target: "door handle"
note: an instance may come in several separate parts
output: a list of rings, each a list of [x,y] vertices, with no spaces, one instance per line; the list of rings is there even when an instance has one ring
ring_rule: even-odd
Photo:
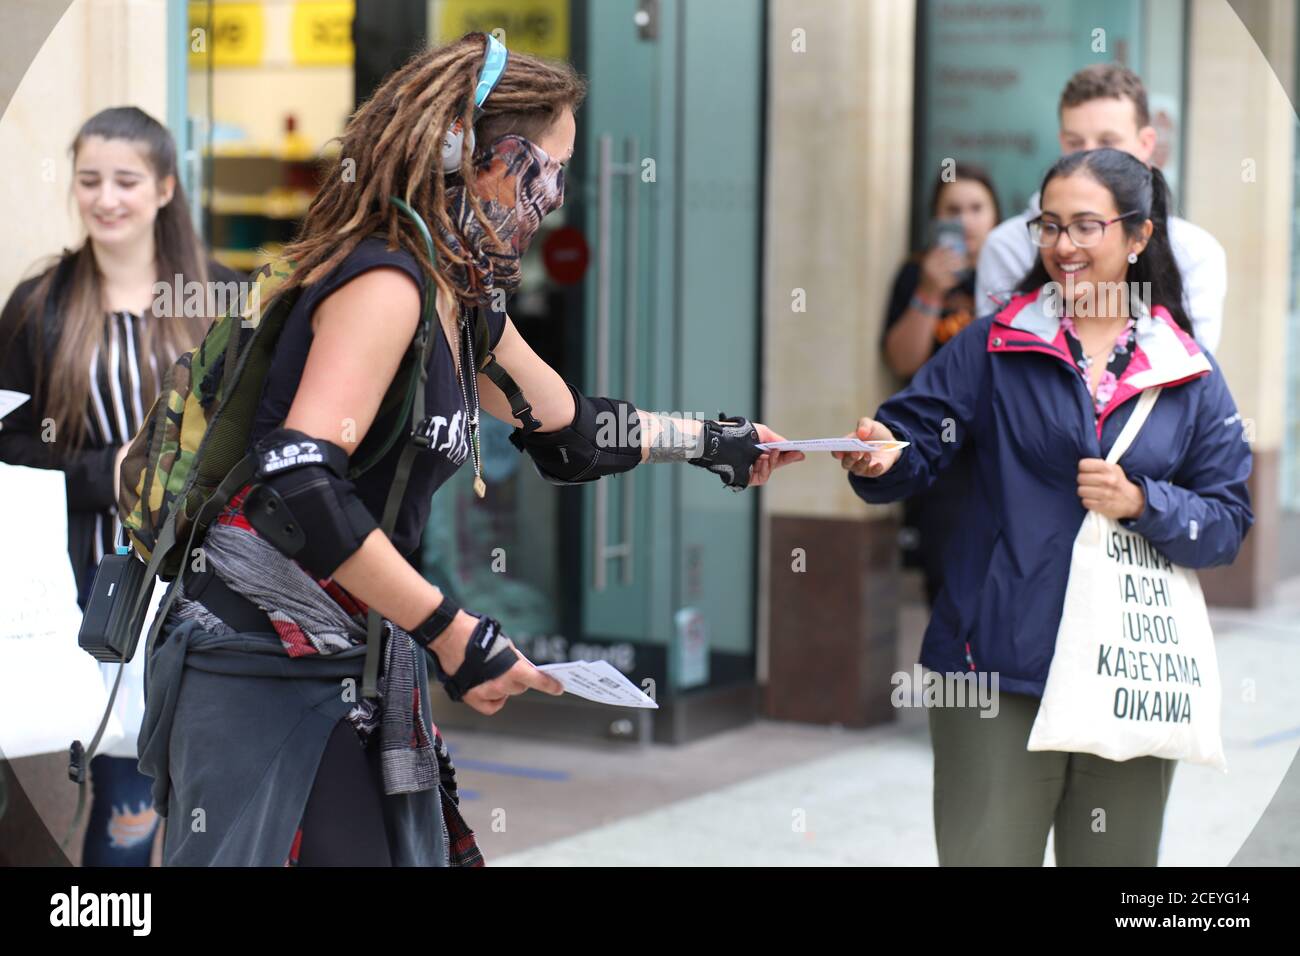
[[[638,213],[638,143],[634,136],[624,141],[625,162],[617,163],[613,161],[613,138],[608,133],[599,136],[596,352],[596,393],[607,396],[610,388],[610,329],[612,306],[611,241],[614,175],[625,176],[625,204],[623,252],[624,298],[622,371],[624,386],[629,397],[634,394],[638,316],[637,283],[639,218]],[[611,543],[608,539],[609,484],[602,480],[596,483],[593,529],[594,589],[602,592],[607,584],[606,561],[620,559],[622,583],[632,583],[635,509],[635,480],[633,472],[627,472],[620,483],[623,490],[622,509],[624,534],[621,541]]]

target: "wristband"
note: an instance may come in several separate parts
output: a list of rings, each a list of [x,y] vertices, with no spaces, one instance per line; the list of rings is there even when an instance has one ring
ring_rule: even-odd
[[[939,317],[942,313],[942,305],[937,305],[927,301],[918,294],[914,294],[911,298],[909,304],[911,308],[924,314],[933,317]]]
[[[460,609],[444,591],[442,601],[432,613],[416,628],[410,633],[413,638],[427,650],[433,642],[437,638],[450,626]]]

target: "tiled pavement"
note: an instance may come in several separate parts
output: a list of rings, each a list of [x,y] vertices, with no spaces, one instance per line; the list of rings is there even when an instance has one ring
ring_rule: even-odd
[[[491,865],[935,865],[931,810],[931,755],[924,711],[903,709],[894,723],[861,732],[764,721],[683,747],[562,744],[463,732],[453,734],[468,814]],[[1300,745],[1300,612],[1300,582],[1288,582],[1274,607],[1256,612],[1213,610],[1224,691],[1223,725],[1229,773],[1182,764],[1175,775],[1160,853],[1162,865],[1224,865],[1232,859],[1268,804]],[[925,617],[921,607],[910,607],[904,613],[900,666],[910,667]],[[1292,842],[1275,850],[1293,863],[1300,862],[1300,820]]]

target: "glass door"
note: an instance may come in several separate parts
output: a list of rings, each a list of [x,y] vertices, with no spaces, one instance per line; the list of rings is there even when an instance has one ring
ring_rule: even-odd
[[[546,43],[550,54],[568,57],[589,79],[589,96],[578,116],[578,146],[569,173],[565,208],[550,218],[529,253],[524,286],[509,306],[511,317],[536,351],[588,394],[624,397],[646,410],[709,418],[723,411],[757,416],[763,16],[754,0],[610,0],[523,4],[539,12],[528,35],[502,22],[499,4],[444,0],[433,7],[443,40],[469,29],[502,29],[511,49]],[[424,571],[465,605],[495,615],[534,662],[605,658],[657,698],[656,735],[674,740],[693,735],[687,721],[668,715],[687,699],[754,683],[756,495],[733,495],[702,469],[652,465],[580,488],[552,487],[505,441],[510,429],[489,421],[483,430],[487,499],[474,498],[467,469],[438,494],[425,536]],[[537,729],[561,704],[549,701],[530,712],[526,725]],[[568,50],[543,25],[567,28]],[[518,723],[495,720],[482,726],[518,731]]]
[[[675,77],[676,4],[646,4],[631,0],[587,4],[586,65],[591,90],[581,118],[586,179],[583,216],[585,232],[593,238],[593,264],[585,282],[584,339],[587,344],[578,382],[591,394],[619,396],[655,412],[676,409],[669,362],[674,339],[671,307],[675,259],[665,238],[672,235],[676,179],[673,174]],[[574,569],[581,582],[583,638],[600,643],[605,657],[640,683],[649,681],[659,697],[667,687],[673,585],[670,571],[677,524],[672,502],[674,466],[645,466],[583,490],[581,563]]]
[[[576,492],[547,484],[508,440],[511,427],[485,415],[480,430],[486,497],[480,501],[472,491],[472,469],[464,468],[437,493],[423,540],[423,571],[427,577],[450,591],[463,606],[498,617],[523,651],[538,662],[568,659],[569,640],[578,633],[577,603],[567,582],[579,559],[575,527],[581,502]],[[507,305],[512,320],[534,351],[571,381],[580,382],[582,279],[586,250],[584,234],[575,227],[585,177],[582,156],[578,154],[566,174],[566,205],[547,218],[525,257],[522,286]],[[507,6],[482,0],[433,0],[429,8],[431,43],[445,43],[471,31],[493,32],[512,50],[557,59],[573,59],[573,28],[570,0],[528,0]]]
[[[191,50],[194,45],[191,23],[192,9],[198,20],[207,23],[210,0],[200,3],[191,3],[186,0],[167,0],[167,124],[177,145],[177,165],[182,187],[189,201],[191,218],[199,235],[204,235],[201,188],[204,180],[201,158],[205,131],[210,126],[210,114],[206,92],[209,79],[208,71],[194,68]]]
[[[596,3],[538,0],[505,10],[497,3],[472,0],[435,0],[431,10],[436,42],[445,42],[473,29],[496,32],[512,51],[569,60],[592,81],[590,93],[578,116],[578,141],[566,177],[566,205],[548,217],[525,257],[522,287],[507,306],[512,320],[537,354],[590,395],[640,396],[649,352],[632,333],[650,295],[649,219],[636,213],[643,191],[623,170],[629,150],[642,151],[654,138],[651,89],[659,66],[654,46],[636,41],[633,3],[617,0]],[[605,657],[634,677],[643,665],[630,643],[643,639],[650,587],[644,557],[627,551],[611,575],[612,556],[647,518],[634,508],[644,469],[592,488],[557,488],[538,477],[529,459],[508,443],[510,427],[489,418],[481,426],[486,499],[474,497],[470,471],[464,468],[435,498],[423,548],[424,573],[467,606],[498,616],[521,649],[538,663]],[[603,534],[607,587],[598,588],[597,608],[622,606],[621,623],[607,628],[589,599],[597,532]],[[625,42],[592,42],[592,37],[623,37]]]
[[[676,256],[675,297],[660,304],[656,321],[675,328],[672,352],[657,351],[661,361],[672,369],[677,407],[708,417],[724,412],[760,420],[759,357],[763,175],[764,4],[752,0],[689,0],[678,7],[675,123],[679,174],[673,190],[677,214],[672,240],[663,244]],[[757,540],[757,493],[729,493],[716,477],[698,468],[671,468],[677,498],[673,507],[679,531],[673,550],[674,594],[669,681],[675,693],[702,694],[755,683]]]
[[[591,97],[584,114],[596,204],[587,213],[588,229],[597,237],[594,275],[588,280],[586,382],[636,400],[641,408],[703,418],[725,411],[756,416],[759,312],[759,251],[761,218],[762,6],[749,0],[647,3],[627,0],[591,5],[590,61]],[[671,703],[680,694],[754,680],[755,495],[733,495],[703,470],[677,466],[645,467],[584,492],[583,624],[587,637],[609,643]]]

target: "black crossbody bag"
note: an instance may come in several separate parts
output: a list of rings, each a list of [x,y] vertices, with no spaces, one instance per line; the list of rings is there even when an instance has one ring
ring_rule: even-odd
[[[106,555],[99,563],[87,602],[78,637],[78,645],[101,663],[120,663],[128,661],[133,657],[149,606],[156,578],[147,572],[147,566],[129,547],[119,546],[114,554]]]

